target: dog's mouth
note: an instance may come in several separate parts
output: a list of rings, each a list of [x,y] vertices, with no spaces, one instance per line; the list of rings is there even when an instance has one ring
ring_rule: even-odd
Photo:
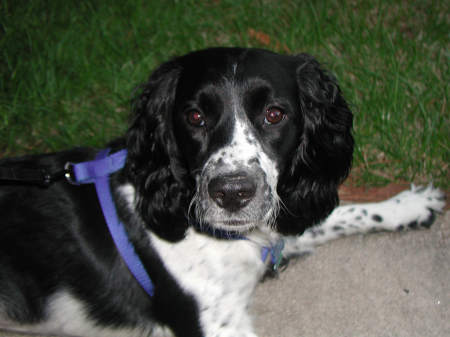
[[[225,220],[227,221],[223,221],[222,223],[227,226],[239,226],[250,225],[255,223],[255,221],[245,220]]]
[[[258,204],[252,206],[238,212],[231,212],[220,208],[210,201],[200,202],[198,200],[192,204],[195,204],[195,214],[191,215],[195,222],[199,224],[222,230],[229,231],[247,232],[256,228],[270,226],[274,220],[276,212],[274,211],[275,207],[269,202],[264,203],[264,205]],[[199,205],[208,205],[208,207],[203,208]]]
[[[245,235],[251,232],[262,225],[256,222],[240,220],[232,221],[231,219],[226,221],[217,222],[209,223],[197,223],[197,227],[201,229],[207,229],[213,232],[216,230],[229,233],[237,234],[237,233]]]
[[[241,232],[244,231],[248,231],[254,228],[255,228],[259,227],[259,223],[255,221],[243,220],[225,220],[227,221],[222,221],[214,223],[213,226],[220,229],[225,230],[229,230]]]

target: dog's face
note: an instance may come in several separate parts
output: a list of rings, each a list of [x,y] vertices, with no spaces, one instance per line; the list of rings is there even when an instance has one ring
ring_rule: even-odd
[[[296,67],[292,59],[253,51],[225,53],[221,50],[213,50],[191,54],[180,60],[181,66],[185,70],[180,74],[174,103],[173,118],[175,129],[175,137],[179,148],[189,165],[189,171],[196,180],[196,194],[193,200],[197,220],[222,229],[245,230],[250,226],[273,224],[278,212],[277,184],[279,175],[298,144],[297,140],[304,121],[301,114],[296,113],[301,110],[297,95],[295,73]]]
[[[337,184],[347,175],[351,162],[353,139],[350,133],[352,119],[351,114],[333,78],[308,54],[295,57],[278,55],[264,50],[233,48],[218,48],[195,52],[168,62],[154,73],[137,102],[137,115],[128,135],[127,143],[130,153],[127,163],[129,179],[135,183],[138,193],[138,209],[149,226],[163,237],[176,239],[170,229],[175,218],[186,225],[177,232],[182,234],[188,223],[188,208],[192,207],[191,215],[198,221],[220,229],[243,231],[260,226],[270,226],[284,234],[300,234],[304,229],[328,215],[337,202]],[[159,205],[149,199],[159,200]]]

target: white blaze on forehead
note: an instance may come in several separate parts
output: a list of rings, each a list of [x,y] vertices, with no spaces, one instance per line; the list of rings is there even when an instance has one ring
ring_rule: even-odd
[[[243,121],[237,118],[236,114],[236,121],[234,126],[233,135],[230,146],[229,146],[232,151],[234,158],[240,160],[246,160],[256,157],[261,150],[256,141],[254,136],[251,131],[248,125]]]
[[[211,158],[211,163],[217,163],[220,159],[227,170],[232,171],[238,167],[249,167],[254,164],[253,160],[257,159],[259,161],[261,168],[267,176],[267,183],[274,188],[276,187],[278,175],[276,162],[270,159],[268,155],[264,151],[259,141],[255,136],[249,121],[245,120],[237,114],[235,109],[234,116],[235,120],[232,137],[229,145],[217,151]]]
[[[248,160],[259,158],[259,153],[262,152],[260,146],[258,146],[254,136],[252,135],[248,126],[243,121],[236,119],[233,130],[233,134],[229,143],[229,145],[219,149],[210,158],[209,162],[216,163],[221,160],[225,166],[232,168],[237,164],[241,165],[243,164],[248,166]]]

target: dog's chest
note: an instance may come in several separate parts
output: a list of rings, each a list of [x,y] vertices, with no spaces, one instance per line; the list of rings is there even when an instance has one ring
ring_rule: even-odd
[[[200,234],[191,229],[185,240],[175,244],[169,243],[151,235],[152,242],[158,252],[163,259],[165,266],[185,292],[193,296],[197,301],[201,325],[204,333],[222,330],[251,329],[251,321],[248,311],[252,302],[255,288],[264,270],[263,262],[261,260],[261,248],[253,242],[245,240],[234,240],[216,239],[208,235]]]

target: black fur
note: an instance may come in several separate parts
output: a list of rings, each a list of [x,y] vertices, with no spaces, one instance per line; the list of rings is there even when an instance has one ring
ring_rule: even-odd
[[[278,192],[288,211],[281,212],[278,223],[278,230],[284,234],[299,234],[298,225],[303,230],[324,219],[339,203],[337,188],[346,178],[351,168],[354,142],[351,132],[353,116],[334,77],[327,71],[311,56],[307,54],[302,54],[297,56],[299,64],[297,71],[297,78],[301,108],[304,118],[304,125],[300,143],[294,154],[292,162],[287,166],[283,177],[281,177]]]

